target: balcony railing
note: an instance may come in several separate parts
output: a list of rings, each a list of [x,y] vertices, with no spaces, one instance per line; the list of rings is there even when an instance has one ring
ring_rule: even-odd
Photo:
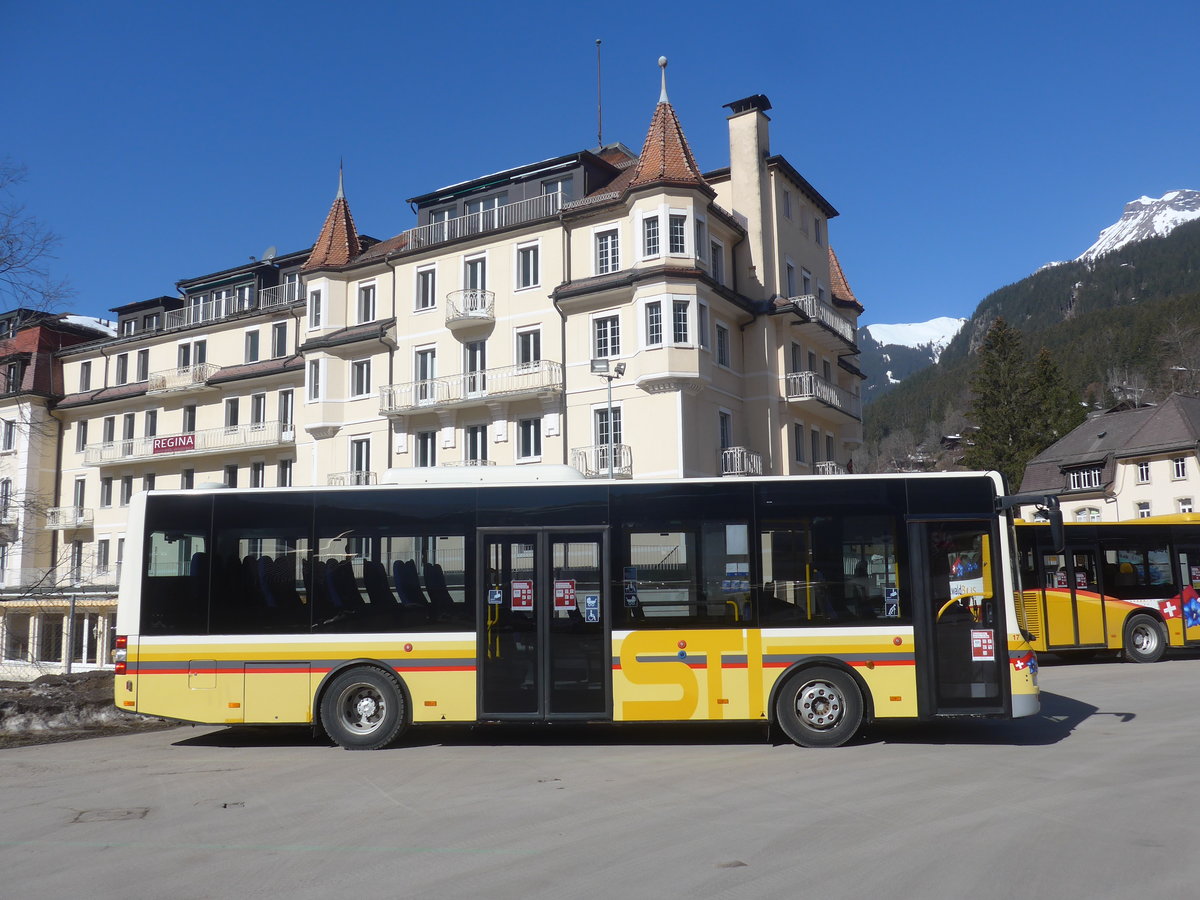
[[[235,452],[246,449],[285,445],[295,442],[295,427],[275,421],[214,428],[188,433],[112,441],[86,446],[83,459],[86,465],[97,466],[138,460]]]
[[[453,291],[447,296],[445,325],[453,330],[458,326],[489,323],[494,321],[494,292],[476,289]]]
[[[815,400],[831,408],[836,409],[856,419],[861,421],[861,400],[848,391],[835,385],[816,373],[807,371],[803,372],[790,373],[784,376],[784,389],[787,400]]]
[[[611,473],[613,478],[624,479],[631,479],[633,474],[632,449],[629,445],[621,444],[606,445],[573,448],[571,452],[571,465],[589,478],[608,478],[610,474],[610,458],[612,463]]]
[[[255,308],[255,301],[248,297],[209,300],[199,303],[191,303],[182,309],[165,312],[163,320],[164,330],[207,323],[234,316]]]
[[[439,463],[439,466],[446,467],[467,467],[490,466],[496,465],[495,460],[483,459],[464,459],[460,460],[452,460]]]
[[[847,474],[847,469],[840,464],[832,461],[822,461],[816,463],[814,469],[814,474],[819,475],[834,475]]]
[[[441,378],[385,386],[380,389],[381,414],[409,414],[415,411],[477,404],[493,399],[561,393],[563,389],[563,372],[561,363],[547,360],[532,363],[492,369]]]
[[[720,450],[720,475],[725,476],[742,476],[763,475],[761,454],[743,447],[730,447]]]
[[[794,311],[819,324],[833,333],[851,347],[856,349],[855,326],[850,320],[838,313],[834,307],[818,299],[815,295],[809,294],[789,298]]]
[[[0,591],[19,591],[23,594],[60,593],[67,587],[89,587],[115,589],[119,582],[120,565],[74,565],[64,563],[56,567],[40,568],[10,568],[0,569]]]
[[[200,363],[151,373],[148,378],[147,393],[184,392],[207,388],[207,381],[222,367],[209,363]]]
[[[332,486],[361,486],[378,484],[378,478],[377,473],[370,471],[348,471],[350,472],[332,473],[327,476],[327,485]]]
[[[46,528],[52,530],[61,530],[81,528],[85,529],[93,527],[94,515],[94,510],[87,508],[70,506],[49,508],[46,513]]]
[[[297,282],[292,282],[261,289],[258,294],[258,308],[267,308],[285,305],[305,298],[303,286]]]
[[[401,238],[407,240],[400,245],[406,250],[421,249],[446,242],[547,218],[557,215],[561,206],[561,192],[543,195],[443,221],[416,227],[402,233]]]

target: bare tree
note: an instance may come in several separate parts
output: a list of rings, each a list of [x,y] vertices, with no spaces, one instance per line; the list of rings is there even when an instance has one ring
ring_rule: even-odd
[[[1177,317],[1173,317],[1169,322],[1166,330],[1158,339],[1167,349],[1164,365],[1167,384],[1172,391],[1193,396],[1200,394],[1200,349],[1197,345],[1197,339],[1200,334],[1200,329],[1186,324]]]
[[[0,160],[0,308],[22,307],[46,311],[52,310],[71,295],[66,281],[53,279],[48,266],[60,241],[57,235],[27,211],[14,195],[14,188],[25,180],[27,172],[25,167],[6,157]]]

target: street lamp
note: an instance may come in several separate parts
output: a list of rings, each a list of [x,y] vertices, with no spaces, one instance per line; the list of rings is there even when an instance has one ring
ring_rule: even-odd
[[[614,440],[615,432],[613,418],[612,389],[612,381],[624,375],[626,368],[626,363],[622,362],[611,365],[611,360],[607,358],[593,358],[590,363],[590,369],[591,373],[605,379],[607,383],[607,430],[608,434],[607,449],[607,461],[608,477],[610,481],[614,476]]]

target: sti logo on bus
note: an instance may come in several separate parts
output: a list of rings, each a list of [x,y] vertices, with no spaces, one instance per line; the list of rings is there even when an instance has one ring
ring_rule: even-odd
[[[195,434],[184,434],[166,437],[154,438],[152,442],[152,450],[154,454],[195,449]]]

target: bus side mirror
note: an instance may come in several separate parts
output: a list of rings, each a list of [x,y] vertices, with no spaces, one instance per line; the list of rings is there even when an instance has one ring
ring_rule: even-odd
[[[1056,504],[1047,510],[1050,530],[1052,548],[1054,553],[1060,554],[1064,551],[1065,545],[1065,532],[1063,516],[1061,508]]]

